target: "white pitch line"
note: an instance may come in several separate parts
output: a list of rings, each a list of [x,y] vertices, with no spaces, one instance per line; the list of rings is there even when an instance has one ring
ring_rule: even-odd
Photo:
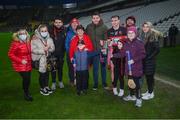
[[[178,85],[174,83],[163,79],[159,77],[155,76],[155,79],[165,84],[168,84],[169,85],[180,89],[180,85]]]

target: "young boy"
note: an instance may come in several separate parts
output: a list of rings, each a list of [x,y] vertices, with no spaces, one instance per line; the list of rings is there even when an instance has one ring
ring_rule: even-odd
[[[89,74],[88,71],[88,52],[86,47],[85,49],[85,45],[83,40],[79,40],[81,41],[78,41],[77,45],[77,49],[74,54],[73,65],[76,71],[76,78],[77,94],[80,95],[81,93],[85,93],[86,94],[87,93],[88,83]]]

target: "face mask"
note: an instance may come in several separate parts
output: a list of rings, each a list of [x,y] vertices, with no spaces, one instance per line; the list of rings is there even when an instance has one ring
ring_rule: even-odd
[[[27,39],[27,35],[23,34],[25,35],[19,35],[20,40],[25,41]]]
[[[48,32],[42,32],[40,33],[43,38],[46,38],[48,34]]]

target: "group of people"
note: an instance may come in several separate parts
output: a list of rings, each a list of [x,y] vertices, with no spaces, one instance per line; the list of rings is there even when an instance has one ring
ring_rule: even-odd
[[[135,106],[140,107],[142,106],[142,100],[148,100],[154,98],[154,77],[156,66],[156,57],[160,50],[159,46],[160,32],[154,29],[151,22],[144,22],[141,29],[138,32],[136,25],[136,20],[134,16],[130,16],[125,20],[126,26],[121,26],[120,16],[116,15],[111,17],[111,22],[112,26],[110,29],[104,24],[99,12],[94,12],[91,17],[93,21],[87,25],[86,29],[81,25],[78,19],[74,18],[71,21],[68,28],[64,27],[62,18],[56,17],[53,22],[53,25],[49,27],[46,25],[40,25],[35,31],[33,36],[31,37],[25,29],[20,29],[15,33],[13,35],[13,40],[8,54],[12,62],[13,67],[21,76],[23,80],[23,87],[25,100],[32,101],[33,99],[29,91],[31,76],[31,72],[32,68],[38,69],[39,75],[40,93],[43,95],[48,95],[55,91],[58,83],[60,88],[64,88],[63,79],[63,67],[65,54],[66,52],[66,59],[68,68],[69,84],[76,87],[78,95],[87,94],[89,79],[89,70],[92,66],[93,72],[93,90],[98,90],[98,83],[99,66],[101,70],[102,87],[106,90],[112,90],[114,95],[121,97],[126,101],[135,101]],[[135,88],[129,87],[129,95],[124,97],[125,78],[132,79],[135,85]],[[147,81],[147,91],[141,95],[141,90],[143,83],[143,76]],[[110,71],[112,85],[107,85],[107,67]],[[52,77],[52,84],[49,88],[49,73]],[[118,90],[118,80],[120,82],[120,86]],[[55,81],[57,80],[56,74],[57,74],[59,82]]]

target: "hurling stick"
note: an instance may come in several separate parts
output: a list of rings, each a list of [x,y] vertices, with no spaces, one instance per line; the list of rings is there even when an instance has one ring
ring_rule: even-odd
[[[128,64],[128,73],[129,71],[128,75],[129,73],[128,78],[128,84],[129,88],[134,89],[135,89],[136,85],[134,82],[134,80],[132,78],[132,68],[131,64]],[[127,57],[129,62],[131,59],[130,51],[126,51]]]

